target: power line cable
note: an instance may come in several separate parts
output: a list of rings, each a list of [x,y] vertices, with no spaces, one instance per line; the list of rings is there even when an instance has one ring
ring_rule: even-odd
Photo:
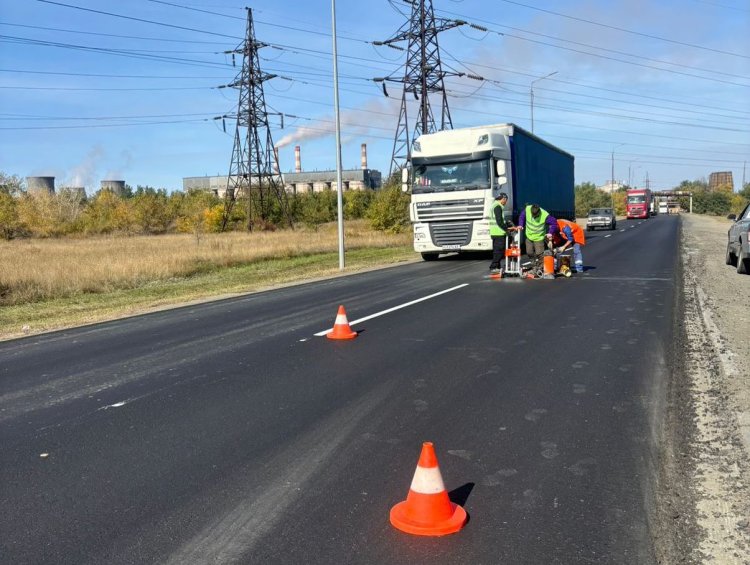
[[[206,34],[221,37],[229,38],[238,41],[242,41],[241,37],[234,36],[205,30],[181,26],[150,20],[109,12],[67,4],[50,0],[36,0],[39,2],[78,10],[110,16],[165,27]]]
[[[0,22],[0,25],[25,28],[59,32],[77,34],[100,36],[105,37],[151,41],[182,43],[199,44],[225,45],[225,42],[211,41],[202,41],[194,39],[187,40],[150,37],[114,34],[110,33],[96,32],[39,26],[4,22]]]
[[[494,30],[489,31],[503,37],[510,37],[519,40],[582,54],[621,63],[684,76],[726,84],[750,88],[750,84],[746,84],[729,81],[716,78],[688,73],[671,69],[667,69],[627,60],[573,48],[542,41]]]
[[[500,1],[561,17],[589,24],[619,31],[631,34],[689,47],[742,58],[750,59],[750,56],[742,54],[715,49],[700,45],[680,41],[640,32],[619,27],[569,15],[533,6],[512,0],[500,0]]]
[[[110,54],[117,56],[178,64],[187,64],[191,66],[200,66],[212,68],[221,67],[231,68],[231,65],[224,63],[218,63],[210,61],[143,54],[145,53],[136,53],[129,50],[121,49],[106,48],[39,40],[28,38],[13,36],[0,35],[0,42],[52,47],[92,52]]]

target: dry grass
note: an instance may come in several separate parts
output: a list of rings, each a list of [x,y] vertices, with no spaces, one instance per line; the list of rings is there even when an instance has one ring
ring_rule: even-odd
[[[194,235],[139,236],[131,237],[102,237],[82,239],[27,240],[0,242],[0,305],[19,305],[92,293],[97,294],[142,287],[212,272],[218,269],[240,266],[273,259],[302,257],[333,252],[338,250],[337,225],[325,225],[317,232],[305,230],[251,233],[205,234],[198,238]],[[366,248],[381,248],[409,245],[411,234],[392,235],[371,231],[363,221],[346,223],[345,241],[347,250]]]
[[[270,233],[206,235],[197,240],[195,236],[177,235],[0,242],[0,340],[109,320],[189,303],[240,294],[342,274],[339,268],[337,226],[324,226],[316,232],[303,229]],[[346,251],[346,274],[383,265],[418,260],[419,256],[412,250],[410,234],[392,235],[372,231],[362,222],[347,222],[345,235]]]

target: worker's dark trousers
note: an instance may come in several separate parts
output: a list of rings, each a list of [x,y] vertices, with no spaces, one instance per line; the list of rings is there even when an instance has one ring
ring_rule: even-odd
[[[504,235],[502,236],[492,236],[493,252],[493,256],[492,261],[490,265],[490,269],[501,269],[503,264],[502,261],[504,257],[506,245],[506,236]]]
[[[542,256],[544,252],[545,248],[545,241],[532,241],[527,238],[525,241],[526,253],[528,257],[533,263],[535,268],[541,267]]]

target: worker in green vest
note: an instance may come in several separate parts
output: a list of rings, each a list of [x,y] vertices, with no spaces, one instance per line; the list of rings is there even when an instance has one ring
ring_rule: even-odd
[[[506,238],[508,231],[515,229],[511,221],[505,219],[504,214],[504,208],[508,200],[508,195],[502,191],[496,197],[491,207],[489,225],[493,248],[493,254],[492,261],[490,265],[490,274],[502,276],[502,261],[505,254],[506,242]]]
[[[533,267],[535,270],[539,269],[547,240],[551,240],[559,230],[556,219],[537,204],[529,204],[521,213],[519,217],[519,228],[524,230],[526,241],[526,254],[533,262]]]

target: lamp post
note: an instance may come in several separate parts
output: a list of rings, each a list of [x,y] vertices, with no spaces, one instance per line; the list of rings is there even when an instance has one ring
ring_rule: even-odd
[[[337,188],[338,228],[339,269],[343,270],[345,266],[344,245],[343,214],[343,197],[341,155],[341,141],[339,101],[338,75],[337,62],[337,40],[336,27],[335,0],[331,0],[332,19],[333,61],[335,119],[336,141]]]
[[[631,182],[632,176],[637,170],[638,169],[643,167],[639,165],[635,167],[632,167],[632,163],[633,163],[638,160],[634,160],[629,163],[628,172],[628,186],[632,188]]]
[[[616,214],[615,206],[614,197],[615,188],[614,171],[614,159],[615,149],[627,144],[625,143],[621,143],[612,147],[611,160],[611,182],[610,186],[611,202],[613,210]]]
[[[534,94],[533,85],[537,82],[550,77],[558,73],[555,71],[532,81],[530,87],[530,99],[531,121],[531,132],[534,133]]]

